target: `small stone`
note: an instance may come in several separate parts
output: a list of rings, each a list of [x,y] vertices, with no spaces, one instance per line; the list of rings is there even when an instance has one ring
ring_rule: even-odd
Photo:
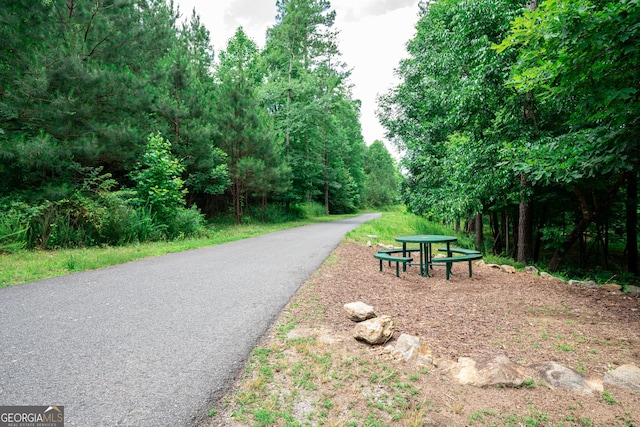
[[[612,371],[608,371],[604,376],[604,382],[631,390],[637,393],[640,393],[640,368],[634,365],[628,364],[627,365],[623,365]]]
[[[471,385],[479,387],[497,386],[516,387],[522,385],[527,376],[522,367],[509,360],[506,356],[500,355],[491,358],[487,357],[475,360],[475,359],[464,357],[459,358],[455,371],[454,376],[461,385]]]
[[[540,376],[552,389],[559,388],[567,389],[581,393],[589,394],[595,391],[602,391],[602,386],[599,382],[587,379],[581,374],[573,370],[555,362],[548,362],[531,365],[531,368],[538,372]]]
[[[584,288],[597,288],[598,284],[594,281],[586,281],[570,280],[568,284],[578,286]]]
[[[366,320],[357,324],[354,330],[354,336],[356,339],[364,341],[372,345],[383,344],[387,342],[392,337],[394,330],[394,321],[388,316],[385,315],[367,320]]]
[[[620,285],[616,284],[605,284],[598,287],[599,290],[610,292],[616,292],[621,290],[622,288]]]
[[[515,274],[516,272],[515,268],[513,266],[507,265],[501,265],[500,268],[501,271],[511,274]]]
[[[625,293],[626,293],[630,295],[640,295],[640,287],[636,286],[628,285],[625,288]]]
[[[401,334],[393,350],[392,355],[395,357],[400,358],[406,362],[414,362],[419,366],[433,366],[433,357],[432,350],[427,345],[422,338],[406,334]]]
[[[343,308],[347,317],[348,318],[353,321],[360,322],[377,316],[373,307],[362,302],[356,302],[345,304]]]
[[[532,266],[527,266],[524,268],[524,272],[528,274],[534,275],[538,275],[539,273],[538,269],[536,267]]]

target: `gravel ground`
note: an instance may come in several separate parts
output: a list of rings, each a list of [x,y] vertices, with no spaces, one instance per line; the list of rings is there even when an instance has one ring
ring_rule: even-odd
[[[372,254],[378,249],[353,242],[341,243],[323,266],[298,292],[283,312],[277,325],[296,323],[294,331],[317,338],[313,352],[330,352],[335,360],[366,360],[377,365],[392,365],[416,390],[395,413],[371,403],[372,383],[383,393],[387,385],[372,380],[371,375],[354,370],[345,375],[334,361],[332,377],[348,375],[350,387],[328,379],[313,391],[303,390],[291,380],[292,372],[285,368],[303,360],[302,353],[274,330],[261,346],[278,351],[282,360],[268,388],[291,407],[310,406],[317,412],[297,420],[302,425],[431,425],[436,426],[489,425],[640,426],[640,395],[605,384],[605,392],[586,395],[550,388],[538,380],[533,387],[513,388],[480,388],[458,385],[437,368],[419,371],[403,362],[393,361],[388,351],[352,339],[354,324],[345,317],[342,305],[359,300],[373,306],[379,315],[390,315],[395,323],[395,333],[390,345],[403,333],[420,336],[430,345],[436,358],[454,361],[463,356],[472,357],[503,355],[522,366],[553,361],[578,371],[599,382],[606,371],[624,364],[640,365],[640,300],[636,297],[594,289],[584,289],[553,279],[546,279],[521,272],[511,274],[482,265],[474,265],[473,277],[468,277],[466,263],[454,265],[452,280],[445,280],[444,268],[435,268],[431,278],[420,277],[415,266],[396,278],[394,267],[386,267],[381,273]],[[209,422],[214,425],[236,426],[259,425],[254,418],[232,417],[246,409],[237,397],[255,385],[256,372],[249,369],[225,401],[227,406]],[[321,402],[331,396],[331,407],[320,410]],[[284,421],[277,421],[272,425],[289,425]]]

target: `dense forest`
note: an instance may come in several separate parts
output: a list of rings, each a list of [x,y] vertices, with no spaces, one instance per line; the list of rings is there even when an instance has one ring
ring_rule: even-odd
[[[543,0],[438,0],[421,3],[415,37],[407,43],[408,55],[395,69],[401,82],[379,98],[379,116],[392,140],[406,153],[403,162],[407,177],[401,195],[411,211],[475,231],[476,245],[527,263],[546,263],[550,271],[556,271],[569,257],[582,267],[595,267],[638,274],[637,230],[640,97],[640,9],[637,0]],[[617,249],[615,258],[609,249]]]
[[[359,100],[353,99],[348,66],[341,59],[334,13],[328,0],[277,0],[274,24],[268,29],[264,48],[260,48],[239,28],[223,49],[213,50],[208,33],[195,11],[185,19],[170,0],[41,0],[0,2],[0,252],[21,248],[57,248],[168,239],[198,234],[207,218],[268,221],[300,217],[304,204],[313,203],[327,213],[352,213],[361,208],[391,205],[399,199],[413,212],[476,234],[477,247],[527,263],[544,264],[554,272],[570,259],[579,265],[638,275],[638,215],[640,11],[636,0],[538,0],[420,1],[414,37],[407,42],[407,54],[396,69],[400,83],[379,97],[378,117],[403,156],[400,177],[393,159],[379,140],[367,146],[361,134]]]
[[[352,213],[363,207],[395,204],[399,180],[395,162],[379,140],[367,147],[361,135],[359,101],[352,98],[348,67],[341,60],[334,14],[327,0],[278,0],[274,25],[267,31],[265,48],[261,49],[239,28],[224,49],[214,52],[209,34],[195,11],[185,19],[171,1],[159,0],[35,0],[1,1],[0,7],[0,252],[21,248],[58,248],[166,239],[197,234],[207,218],[229,217],[240,223],[246,220],[270,221],[299,217],[302,204],[314,203],[328,213]]]

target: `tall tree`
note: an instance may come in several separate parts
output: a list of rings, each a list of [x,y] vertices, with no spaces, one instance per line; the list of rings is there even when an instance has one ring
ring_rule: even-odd
[[[189,19],[178,28],[173,43],[157,61],[155,71],[150,77],[154,114],[158,119],[157,127],[165,130],[170,137],[174,153],[183,161],[185,168],[185,181],[190,190],[190,202],[223,193],[229,184],[224,155],[214,144],[214,114],[211,102],[215,89],[213,71],[213,49],[210,42],[209,33],[194,10]]]
[[[336,92],[347,74],[340,70],[342,66],[336,59],[338,53],[335,32],[332,28],[335,20],[335,12],[330,10],[330,3],[326,0],[278,0],[276,24],[268,30],[264,57],[269,70],[268,83],[264,93],[266,101],[275,120],[276,129],[283,139],[286,158],[292,173],[293,185],[288,200],[295,202],[316,200],[324,196],[325,205],[329,205],[327,199],[333,178],[337,177],[336,170],[330,170],[331,140],[336,141],[333,129],[332,109],[336,102]]]
[[[366,177],[364,195],[364,205],[377,208],[392,205],[397,202],[400,178],[395,163],[391,155],[381,141],[377,140],[367,148],[365,159],[365,169]]]
[[[415,36],[407,45],[409,57],[401,62],[397,70],[401,83],[379,99],[380,108],[378,114],[382,124],[387,128],[389,138],[407,153],[403,163],[409,173],[404,199],[414,212],[435,214],[453,222],[460,218],[473,217],[494,206],[504,207],[513,192],[514,182],[508,171],[496,170],[504,135],[492,128],[497,117],[504,117],[504,100],[510,97],[504,85],[505,71],[515,56],[501,57],[491,50],[492,43],[500,41],[508,31],[511,18],[519,14],[524,2],[515,0],[490,1],[486,0],[470,2],[457,0],[443,0],[436,2],[420,2],[420,13]]]
[[[256,44],[247,37],[242,28],[238,28],[234,36],[229,42],[226,51],[220,53],[220,63],[215,74],[219,82],[215,100],[216,145],[227,154],[227,163],[232,184],[231,189],[234,216],[238,224],[242,222],[248,195],[252,192],[263,195],[267,189],[277,187],[276,181],[286,179],[278,161],[279,157],[274,135],[271,129],[271,121],[257,95],[258,86],[262,80],[258,70],[259,53]]]
[[[640,83],[640,75],[635,65],[640,59],[640,50],[635,42],[640,34],[640,11],[635,1],[604,2],[585,0],[570,2],[548,0],[541,2],[536,11],[529,11],[513,22],[511,32],[496,49],[501,50],[513,47],[518,49],[519,59],[512,71],[511,86],[523,94],[535,90],[541,102],[562,108],[571,112],[564,132],[540,141],[534,148],[525,145],[519,157],[523,160],[518,166],[536,185],[553,184],[565,186],[573,192],[581,213],[573,229],[559,246],[549,263],[550,270],[557,270],[570,247],[580,239],[589,226],[607,211],[627,177],[628,171],[636,171],[639,158],[638,87]]]

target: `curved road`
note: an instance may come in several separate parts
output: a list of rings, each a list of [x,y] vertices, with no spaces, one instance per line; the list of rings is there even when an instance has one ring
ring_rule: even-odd
[[[0,406],[37,405],[64,405],[66,426],[194,426],[206,416],[207,410],[221,397],[251,351],[295,292],[324,261],[346,233],[380,214],[367,214],[356,218],[290,229],[231,243],[141,260],[117,266],[0,289]]]

